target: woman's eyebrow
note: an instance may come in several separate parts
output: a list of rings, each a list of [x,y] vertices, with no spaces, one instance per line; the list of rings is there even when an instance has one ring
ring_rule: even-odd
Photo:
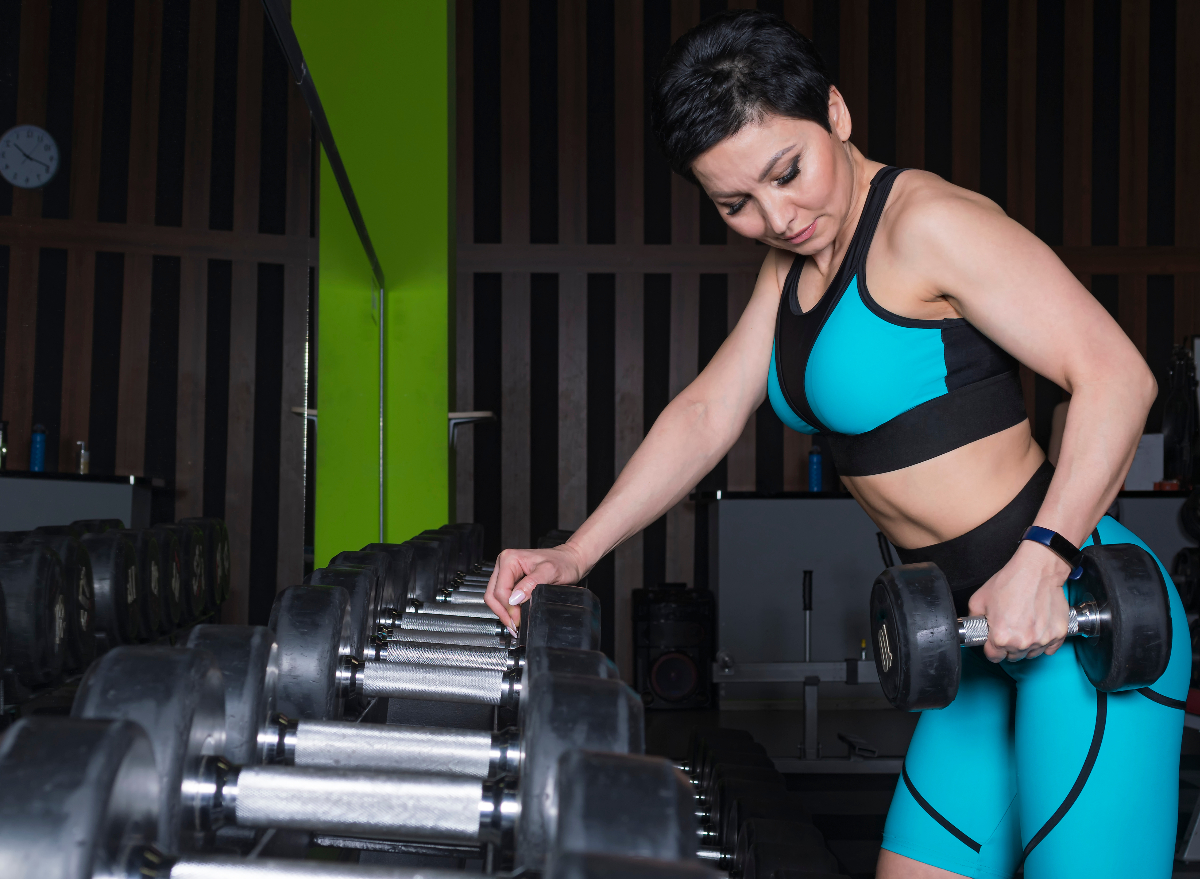
[[[759,182],[763,181],[768,177],[779,160],[797,146],[794,144],[782,149],[772,156],[768,163],[758,178]]]

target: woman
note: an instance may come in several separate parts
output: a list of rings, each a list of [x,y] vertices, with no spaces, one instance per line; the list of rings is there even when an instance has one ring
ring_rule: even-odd
[[[674,169],[703,188],[735,232],[769,245],[753,295],[738,324],[706,368],[661,414],[601,505],[566,544],[551,550],[505,550],[488,587],[487,604],[512,627],[536,583],[577,583],[601,557],[677,503],[729,450],[765,396],[788,428],[827,435],[845,486],[898,549],[902,562],[935,561],[949,577],[959,612],[987,616],[991,632],[983,651],[964,649],[962,682],[953,705],[921,716],[888,814],[878,877],[1011,876],[1023,863],[1026,877],[1170,875],[1177,818],[1178,757],[1190,660],[1186,620],[1172,587],[1173,649],[1167,673],[1147,691],[1097,694],[1065,642],[1071,564],[1047,546],[1021,537],[1031,524],[1055,532],[1076,548],[1098,541],[1143,543],[1105,514],[1122,483],[1157,388],[1147,366],[1123,332],[1048,248],[987,199],[921,171],[884,168],[851,145],[851,114],[808,39],[765,12],[738,12],[712,18],[679,39],[663,63],[653,103],[655,131]],[[1056,470],[1032,438],[1016,374],[1018,360],[1073,394]]]

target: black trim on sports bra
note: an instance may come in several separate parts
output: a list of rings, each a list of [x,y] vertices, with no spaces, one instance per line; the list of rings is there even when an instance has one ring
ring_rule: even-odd
[[[996,434],[1025,420],[1026,414],[1018,373],[1006,372],[950,391],[901,414],[870,431],[855,435],[830,433],[828,439],[838,474],[844,476],[872,475],[902,469],[952,451],[977,440]]]
[[[1097,690],[1096,717],[1095,728],[1087,756],[1074,784],[1062,803],[1049,819],[1031,839],[1024,849],[1017,866],[1019,871],[1033,850],[1058,824],[1077,800],[1087,781],[1098,757],[1106,725],[1107,703],[1107,693]]]
[[[823,433],[830,433],[829,428],[818,419],[812,410],[803,389],[806,369],[816,339],[853,278],[861,271],[880,218],[896,176],[904,170],[890,166],[880,169],[872,180],[866,200],[852,239],[837,271],[820,300],[807,312],[801,311],[797,295],[798,282],[806,257],[796,254],[784,283],[777,318],[775,353],[777,378],[784,399],[805,422]],[[784,350],[801,354],[787,358],[782,357]],[[789,386],[800,389],[798,394],[789,394]]]

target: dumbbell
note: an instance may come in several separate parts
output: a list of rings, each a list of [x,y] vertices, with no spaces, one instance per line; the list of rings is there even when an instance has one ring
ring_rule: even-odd
[[[174,530],[160,525],[146,529],[147,533],[153,536],[158,544],[159,556],[161,615],[164,631],[171,632],[177,628],[182,620],[185,597],[183,582],[182,560],[178,537]]]
[[[160,566],[161,550],[155,535],[147,530],[136,530],[130,529],[119,532],[125,534],[135,549],[137,559],[139,588],[138,605],[140,636],[142,641],[150,641],[172,630],[165,626],[162,613],[161,574]]]
[[[1083,550],[1080,577],[1068,583],[1080,602],[1069,610],[1068,637],[1076,637],[1075,652],[1089,680],[1098,690],[1106,692],[1149,686],[1163,674],[1169,661],[1172,638],[1169,600],[1165,581],[1156,561],[1147,551],[1133,544],[1089,546]],[[989,637],[985,617],[957,618],[948,580],[934,563],[919,563],[888,568],[875,580],[870,597],[870,625],[875,638],[875,661],[883,693],[895,707],[908,711],[943,708],[956,698],[961,672],[960,647],[982,645]]]
[[[234,763],[277,762],[291,765],[386,769],[443,773],[482,779],[514,772],[521,762],[520,732],[509,729],[496,733],[458,729],[367,724],[324,718],[289,718],[278,713],[276,686],[279,674],[279,653],[272,631],[262,627],[202,625],[192,629],[186,646],[209,653],[223,673],[226,720],[225,724],[226,754]],[[616,680],[620,677],[614,665],[601,652],[534,648],[529,655],[529,678],[553,672]]]
[[[103,876],[112,879],[183,879],[233,879],[247,875],[339,879],[462,879],[460,871],[416,870],[330,863],[269,860],[179,853],[168,849],[159,833],[164,776],[152,735],[129,720],[104,721],[33,717],[18,721],[0,741],[0,773],[7,783],[0,790],[0,866],[6,879]],[[680,781],[660,759],[567,751],[560,757],[549,793],[561,804],[553,817],[553,850],[545,852],[544,840],[529,839],[522,855],[537,853],[545,879],[612,879],[654,875],[663,879],[706,879],[715,875],[689,861],[687,813],[670,807],[680,801]],[[631,836],[616,816],[622,813],[639,822]]]
[[[80,539],[88,554],[92,569],[96,611],[95,635],[97,653],[122,644],[135,643],[141,636],[142,630],[139,609],[140,596],[137,551],[122,529],[110,529],[84,533]]]
[[[203,533],[205,548],[205,572],[212,610],[219,606],[229,597],[231,586],[231,562],[228,529],[223,519],[209,517],[194,517],[179,520],[178,524],[195,526]]]
[[[547,673],[530,681],[524,733],[526,743],[519,782],[391,772],[267,765],[239,767],[224,759],[225,743],[224,689],[221,673],[211,654],[187,648],[128,647],[114,650],[94,664],[82,682],[72,710],[73,718],[134,720],[149,734],[165,784],[160,795],[159,837],[170,851],[176,850],[181,827],[203,832],[228,823],[239,826],[305,829],[326,834],[474,845],[484,842],[544,854],[548,829],[542,803],[551,788],[559,755],[574,748],[639,753],[642,749],[642,713],[637,696],[620,681]]]
[[[5,652],[5,664],[10,665],[20,686],[34,690],[57,682],[61,675],[71,629],[68,618],[69,594],[60,559],[54,551],[44,543],[22,539],[21,542],[0,544],[0,585],[7,616],[7,648]]]
[[[195,524],[159,524],[156,529],[170,533],[175,539],[179,560],[181,593],[180,618],[181,623],[195,622],[217,608],[208,573],[208,553],[205,532]]]
[[[52,532],[42,528],[36,529],[27,535],[26,540],[44,543],[57,554],[62,564],[68,626],[63,668],[67,672],[83,671],[95,659],[95,602],[92,571],[88,553],[76,535],[65,526]]]

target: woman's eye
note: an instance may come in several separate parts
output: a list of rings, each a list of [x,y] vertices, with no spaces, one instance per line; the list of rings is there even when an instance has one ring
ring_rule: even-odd
[[[796,178],[799,172],[798,162],[793,162],[784,175],[777,179],[776,183],[782,186],[786,185]]]
[[[747,202],[747,199],[743,199],[734,204],[726,207],[726,214],[731,216],[739,212],[744,207]]]

